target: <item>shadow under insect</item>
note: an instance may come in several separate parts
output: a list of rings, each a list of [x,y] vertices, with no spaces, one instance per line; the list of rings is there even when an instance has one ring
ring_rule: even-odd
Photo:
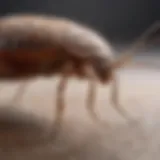
[[[53,137],[51,139],[51,128],[47,122],[28,113],[22,112],[23,111],[18,111],[17,109],[6,106],[3,107],[3,109],[1,105],[0,114],[0,148],[3,150],[7,150],[9,149],[14,150],[25,149],[29,149],[43,145],[45,143],[49,143]]]

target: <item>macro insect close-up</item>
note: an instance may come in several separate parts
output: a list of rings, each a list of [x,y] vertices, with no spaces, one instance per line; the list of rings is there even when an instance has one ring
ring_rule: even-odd
[[[89,28],[81,25],[71,20],[54,16],[53,17],[38,15],[15,15],[11,16],[0,17],[0,79],[3,80],[5,79],[10,80],[23,79],[24,83],[20,87],[15,97],[16,100],[21,100],[29,79],[38,76],[46,76],[60,75],[61,77],[57,90],[57,95],[56,108],[57,106],[56,120],[61,123],[65,107],[65,92],[68,81],[71,76],[88,79],[90,82],[88,91],[87,108],[93,117],[96,118],[96,113],[94,113],[94,102],[96,91],[96,81],[98,81],[102,84],[108,84],[113,82],[112,102],[114,103],[115,108],[123,114],[123,112],[119,105],[117,92],[118,88],[116,84],[116,78],[114,71],[122,66],[132,55],[137,46],[142,45],[145,41],[148,35],[152,33],[155,29],[159,27],[159,23],[150,28],[128,51],[121,58],[115,59],[112,49],[107,41],[95,31],[93,31]]]

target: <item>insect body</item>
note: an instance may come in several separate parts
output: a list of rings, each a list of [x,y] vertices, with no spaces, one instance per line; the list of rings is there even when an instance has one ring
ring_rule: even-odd
[[[63,75],[58,88],[57,105],[57,115],[61,118],[64,108],[64,92],[68,77],[71,76],[78,76],[78,77],[90,79],[91,81],[96,78],[98,80],[102,83],[108,83],[112,78],[112,70],[111,65],[113,62],[113,57],[111,48],[106,40],[105,40],[97,33],[86,27],[67,19],[63,18],[41,16],[31,15],[17,15],[13,16],[8,16],[0,18],[0,79],[5,79],[9,80],[18,79],[27,79],[38,76],[49,76],[57,74]],[[90,97],[88,100],[88,107],[91,112],[93,108],[94,87],[92,82],[90,89]],[[21,89],[20,94],[24,90],[25,84]]]
[[[88,104],[87,107],[93,117],[97,116],[93,111],[95,88],[94,81],[97,79],[101,83],[108,84],[114,77],[114,69],[120,67],[126,60],[127,56],[116,62],[114,62],[114,57],[112,53],[112,50],[108,43],[104,38],[94,31],[86,27],[72,21],[68,19],[55,17],[32,15],[16,15],[12,16],[8,16],[0,18],[0,79],[5,79],[9,80],[18,79],[27,79],[38,76],[49,76],[57,74],[61,75],[62,77],[59,84],[57,92],[57,120],[62,119],[65,106],[64,103],[64,93],[67,83],[67,81],[70,76],[76,76],[88,79],[92,82],[89,88]],[[116,89],[113,96],[114,103],[117,101]],[[25,85],[22,86],[19,93],[22,95],[22,89],[24,93]]]

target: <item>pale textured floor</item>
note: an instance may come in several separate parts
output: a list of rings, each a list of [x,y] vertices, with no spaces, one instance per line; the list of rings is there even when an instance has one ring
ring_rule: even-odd
[[[85,98],[87,94],[87,81],[70,80],[67,93],[67,105],[64,126],[56,140],[52,146],[45,146],[40,149],[29,151],[27,153],[20,151],[2,150],[0,154],[0,159],[5,160],[28,160],[33,158],[35,160],[54,160],[52,159],[61,160],[154,160],[159,160],[160,154],[160,115],[160,70],[149,69],[138,69],[136,66],[136,69],[124,69],[118,72],[121,82],[121,104],[123,107],[134,120],[128,123],[114,110],[109,102],[109,87],[98,85],[97,101],[96,108],[97,113],[103,122],[103,125],[97,125],[93,123],[85,109]],[[52,120],[56,84],[59,80],[52,78],[48,79],[39,79],[31,81],[22,101],[17,105],[26,111],[49,120]],[[9,104],[19,84],[12,84],[5,82],[6,83],[1,83],[2,87],[0,94],[0,101],[3,106]]]

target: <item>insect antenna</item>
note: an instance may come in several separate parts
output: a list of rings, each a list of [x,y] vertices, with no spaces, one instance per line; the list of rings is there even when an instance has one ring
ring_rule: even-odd
[[[150,35],[157,31],[160,27],[160,22],[158,22],[160,21],[156,22],[143,33],[131,46],[131,47],[124,52],[123,53],[122,51],[123,55],[119,57],[117,61],[114,63],[112,67],[115,69],[122,67],[124,64],[131,61],[133,56],[138,53],[134,51],[137,49],[137,48],[145,46],[146,42],[146,41]]]
[[[146,41],[151,34],[157,31],[160,27],[160,23],[159,21],[155,23],[150,27],[139,37],[137,41],[133,43],[129,49],[122,53],[124,53],[124,54],[114,62],[112,68],[115,70],[122,67],[122,66],[128,62],[130,62],[135,54],[137,54],[138,53],[134,51],[137,49],[137,48],[145,46],[146,42]],[[111,93],[111,100],[114,107],[120,114],[127,119],[130,119],[128,115],[125,111],[121,109],[119,101],[119,80],[114,75],[113,80],[113,81]]]

